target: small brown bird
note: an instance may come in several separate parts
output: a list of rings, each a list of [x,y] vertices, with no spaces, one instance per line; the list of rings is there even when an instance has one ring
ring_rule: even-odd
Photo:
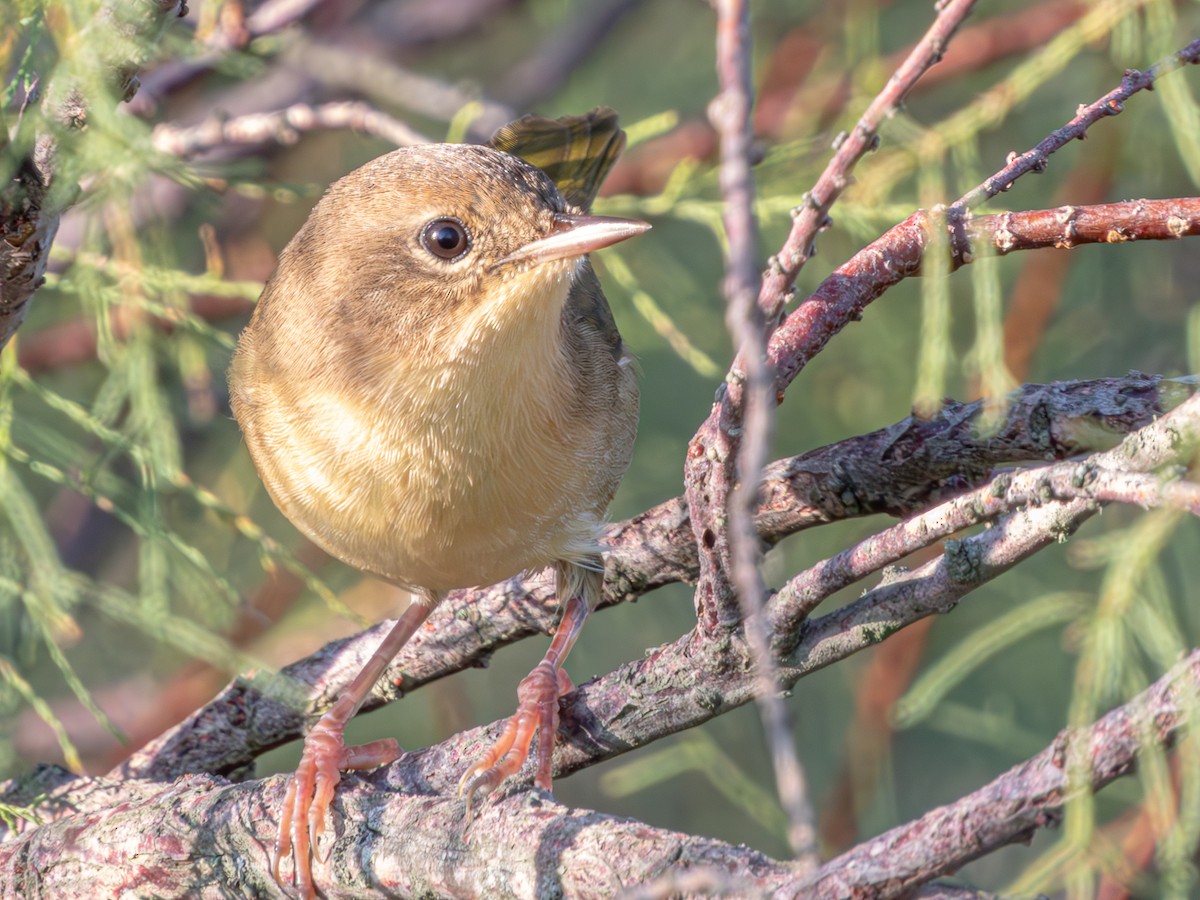
[[[310,861],[342,770],[369,768],[392,761],[402,753],[394,739],[348,749],[342,733],[387,665],[449,590],[498,582],[523,571],[554,566],[562,619],[544,659],[518,687],[519,706],[496,745],[462,776],[460,794],[486,793],[520,769],[538,732],[536,785],[549,790],[562,663],[601,594],[603,566],[598,542],[608,506],[630,459],[639,409],[635,370],[586,254],[648,230],[643,221],[589,215],[590,204],[625,143],[614,112],[599,108],[588,115],[555,120],[527,117],[502,128],[488,146],[430,145],[399,150],[380,157],[333,184],[284,251],[237,348],[230,374],[232,406],[256,466],[278,508],[307,536],[342,561],[413,591],[415,597],[368,663],[308,734],[282,809],[275,872],[284,856],[293,855],[296,886],[304,897],[314,895]]]

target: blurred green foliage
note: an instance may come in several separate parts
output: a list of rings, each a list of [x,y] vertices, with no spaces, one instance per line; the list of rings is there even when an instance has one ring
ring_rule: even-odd
[[[181,160],[153,150],[153,121],[193,117],[267,81],[292,34],[269,35],[221,56],[213,72],[157,102],[147,119],[128,114],[94,72],[95,5],[21,0],[1,46],[11,161],[35,120],[13,112],[35,72],[44,92],[63,78],[83,79],[95,99],[88,129],[61,145],[65,179],[83,183],[81,202],[63,224],[52,272],[0,367],[0,768],[10,773],[53,754],[80,768],[75,732],[88,736],[87,766],[101,770],[114,753],[73,710],[84,707],[113,734],[138,717],[103,702],[123,685],[167,681],[192,657],[230,673],[287,662],[338,628],[353,629],[342,600],[373,596],[358,574],[332,562],[311,571],[296,560],[300,539],[265,496],[229,416],[224,374],[242,319],[202,317],[190,297],[255,298],[265,272],[240,262],[239,248],[279,250],[327,183],[389,147],[351,133],[314,134],[242,157]],[[796,737],[818,811],[830,817],[839,776],[856,783],[853,817],[865,837],[956,798],[1042,748],[1064,725],[1085,723],[1144,687],[1200,638],[1200,531],[1177,516],[1112,508],[1075,537],[975,593],[929,632],[920,674],[895,712],[893,737],[858,728],[864,660],[854,659],[803,681],[793,693]],[[1017,382],[1119,375],[1132,368],[1171,375],[1197,371],[1200,256],[1184,244],[1076,248],[1026,373],[1006,369],[1003,321],[1028,258],[983,259],[957,275],[904,282],[878,302],[800,375],[779,415],[775,454],[784,457],[889,424],[946,396],[999,395]],[[637,4],[535,111],[563,115],[605,104],[618,108],[633,137],[629,158],[666,174],[651,193],[606,196],[597,210],[651,218],[654,233],[600,254],[597,263],[620,325],[643,367],[643,420],[635,458],[612,513],[622,519],[681,492],[683,453],[732,355],[723,325],[720,206],[712,152],[663,160],[660,139],[702,119],[715,90],[712,11],[689,0]],[[864,159],[797,288],[803,298],[839,263],[917,207],[950,202],[1117,84],[1125,67],[1143,68],[1200,33],[1196,3],[1096,2],[1051,40],[990,59],[914,96],[882,130],[882,149]],[[768,138],[757,171],[763,259],[787,236],[789,212],[826,163],[834,136],[850,127],[891,73],[886,61],[918,38],[932,18],[928,1],[823,3],[766,0],[753,4],[756,70],[763,80],[799,37],[818,49]],[[787,854],[755,711],[742,708],[693,733],[557,784],[562,800]],[[1190,735],[1173,755],[1149,753],[1137,779],[1069,806],[1065,829],[983,859],[963,874],[982,888],[1087,893],[1099,872],[1122,873],[1106,823],[1148,804],[1163,827],[1155,871],[1138,875],[1141,893],[1194,894],[1200,746]],[[1047,174],[1029,176],[984,211],[1196,193],[1200,170],[1196,71],[1182,71],[1052,158]],[[491,673],[467,672],[354,724],[351,739],[393,735],[411,748],[510,712],[517,682],[545,648],[534,640],[497,656]],[[400,57],[412,70],[484,91],[587,7],[585,0],[529,0],[494,12],[483,26]],[[579,681],[679,636],[693,621],[689,590],[678,586],[596,618],[568,664]],[[270,571],[300,572],[308,590],[273,636],[242,646],[228,632]],[[887,523],[861,520],[803,533],[771,553],[766,574],[773,585]],[[20,360],[30,347],[95,341],[92,358],[26,368]],[[971,24],[1036,17],[1061,4],[980,2]],[[159,58],[183,60],[207,53],[186,21],[167,33]],[[412,118],[427,135],[462,135],[471,111],[448,110],[444,120]],[[294,746],[266,756],[259,771],[292,767]],[[207,28],[220,5],[203,3],[191,15]],[[52,742],[29,739],[36,718],[50,726]],[[1094,187],[1093,200],[1074,198],[1064,185]],[[394,599],[384,595],[363,610],[380,616]]]

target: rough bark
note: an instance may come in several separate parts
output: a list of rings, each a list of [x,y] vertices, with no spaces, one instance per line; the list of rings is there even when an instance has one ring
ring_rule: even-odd
[[[64,162],[71,156],[66,146],[85,130],[93,103],[132,98],[138,87],[137,70],[151,55],[169,23],[187,12],[186,0],[110,0],[75,38],[75,48],[88,59],[68,61],[48,84],[40,107],[26,108],[15,142],[0,141],[0,162],[7,180],[0,187],[0,348],[7,344],[22,322],[34,293],[41,285],[61,215],[77,199],[79,173],[69,171]]]

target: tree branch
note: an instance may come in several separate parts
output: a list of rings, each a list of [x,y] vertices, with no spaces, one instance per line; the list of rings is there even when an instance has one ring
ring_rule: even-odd
[[[166,123],[155,126],[151,141],[157,150],[180,157],[189,157],[229,144],[294,143],[301,132],[322,129],[350,129],[387,140],[399,147],[427,143],[428,139],[403,122],[363,102],[328,102],[315,106],[305,103],[296,103],[281,110],[243,115],[230,118],[215,114],[197,125],[183,126]]]
[[[793,212],[793,226],[783,246],[764,275],[758,303],[770,320],[780,314],[801,269],[813,253],[813,243],[818,232],[827,225],[829,210],[851,182],[850,173],[864,155],[878,146],[878,130],[882,122],[894,113],[921,77],[942,59],[948,45],[975,5],[975,0],[951,0],[938,5],[935,21],[865,111],[851,133],[839,135],[835,143],[835,154],[810,192],[806,193]]]
[[[1049,248],[1069,249],[1085,243],[1109,243],[1148,239],[1172,240],[1200,233],[1200,198],[1177,198],[1157,201],[1142,200],[1086,207],[1071,207],[976,217],[954,217],[947,223],[944,216],[917,211],[839,266],[785,321],[772,337],[767,354],[777,373],[777,388],[781,393],[838,332],[849,323],[860,319],[866,307],[903,279],[920,274],[925,253],[931,242],[930,228],[946,227],[949,238],[933,242],[935,247],[949,246],[951,270],[971,262],[976,254],[973,242],[984,241],[1002,254],[1020,249]]]
[[[338,828],[326,863],[314,866],[318,884],[328,898],[467,893],[495,896],[544,896],[546,892],[616,894],[622,887],[656,882],[679,885],[694,882],[702,871],[732,893],[761,895],[772,891],[809,897],[898,896],[1010,842],[1029,839],[1038,829],[1055,824],[1065,803],[1081,790],[1096,790],[1132,770],[1147,740],[1168,748],[1191,720],[1200,690],[1200,650],[1195,652],[1138,696],[1080,732],[1063,731],[1046,750],[970,795],[887,832],[824,865],[813,877],[750,850],[581,809],[567,809],[536,793],[510,792],[489,801],[464,833],[462,803],[453,798],[439,753],[410,754],[374,776],[346,776],[335,800]],[[286,787],[283,776],[233,786],[211,776],[189,776],[169,786],[153,781],[61,778],[61,770],[44,770],[42,778],[13,799],[28,801],[49,786],[43,805],[57,812],[38,828],[26,823],[19,836],[0,846],[0,884],[7,885],[4,896],[106,897],[136,889],[162,896],[185,894],[201,884],[235,884],[243,895],[283,897],[271,878],[269,849],[275,834],[272,813]],[[1081,742],[1086,748],[1084,782],[1072,781],[1065,762]],[[919,896],[946,896],[935,888]]]
[[[463,804],[455,797],[456,775],[496,735],[498,722],[409,755],[368,778],[347,777],[338,790],[340,833],[315,875],[328,897],[399,893],[507,890],[525,884],[566,891],[601,890],[658,877],[677,866],[717,864],[754,891],[805,888],[839,894],[846,876],[870,882],[873,894],[885,897],[953,869],[980,852],[975,839],[937,831],[958,848],[923,869],[909,857],[868,871],[856,863],[824,870],[810,883],[796,866],[782,865],[755,853],[594,813],[562,808],[513,784],[488,803],[463,835]],[[286,777],[227,787],[208,776],[189,776],[168,788],[132,779],[120,786],[81,778],[52,788],[35,806],[45,825],[24,825],[0,850],[0,883],[59,896],[93,896],[137,889],[168,893],[180,885],[235,881],[258,895],[277,896],[269,864],[273,817]],[[693,632],[576,690],[565,698],[555,770],[560,776],[702,722],[754,698],[755,684],[745,643],[735,637],[726,649]],[[1096,510],[1088,499],[1023,507],[980,535],[961,541],[937,561],[889,580],[845,608],[806,623],[793,640],[776,639],[783,685],[870,645],[920,617],[948,611],[967,593],[1069,532]],[[1130,436],[1117,449],[1093,456],[1094,465],[1142,472],[1190,460],[1200,428],[1200,396]],[[1169,741],[1184,716],[1168,721],[1156,709],[1157,740]],[[1106,758],[1094,770],[1097,785],[1124,770]],[[900,845],[929,830],[922,822],[898,838],[892,831],[884,839]],[[505,885],[493,888],[497,860],[504,860]],[[9,796],[10,802],[29,802],[28,789]],[[132,871],[127,862],[135,852],[140,865]],[[260,714],[262,706],[246,705],[245,712]],[[44,777],[35,791],[55,782]],[[773,623],[783,621],[776,603]]]
[[[329,900],[372,897],[479,896],[502,898],[561,896],[610,896],[668,873],[685,874],[694,868],[717,869],[739,895],[760,895],[792,881],[793,867],[743,847],[648,826],[637,821],[559,805],[544,794],[512,794],[489,801],[465,829],[463,804],[446,784],[432,794],[420,783],[429,768],[411,757],[366,779],[350,775],[340,783],[334,804],[337,833],[326,863],[314,859],[314,877],[321,894]],[[155,782],[128,781],[100,807],[59,819],[0,846],[0,882],[4,897],[194,896],[201,885],[222,885],[242,896],[281,898],[288,896],[271,878],[271,858],[277,829],[273,818],[287,782],[283,775],[241,785],[198,774],[167,785]]]
[[[1200,38],[1170,56],[1160,61],[1144,72],[1127,70],[1119,87],[1090,104],[1080,106],[1075,117],[1062,127],[1049,135],[1033,148],[1019,155],[1013,154],[1005,167],[962,196],[953,206],[960,210],[970,209],[1002,192],[1009,190],[1018,178],[1031,171],[1041,173],[1047,168],[1050,156],[1071,141],[1083,138],[1090,127],[1102,118],[1118,115],[1123,111],[1125,101],[1138,92],[1151,89],[1157,79],[1185,65],[1200,62]]]
[[[968,527],[1022,509],[1033,510],[1053,496],[1063,503],[1048,505],[1053,524],[1046,537],[1058,540],[1078,527],[1077,509],[1081,506],[1088,516],[1099,510],[1099,503],[1114,500],[1134,503],[1145,508],[1164,505],[1195,513],[1200,511],[1200,492],[1195,484],[1177,481],[1181,473],[1174,470],[1158,477],[1134,474],[1154,470],[1170,461],[1182,465],[1190,462],[1192,444],[1179,435],[1193,435],[1200,426],[1200,404],[1195,396],[1170,414],[1171,421],[1181,423],[1163,429],[1147,428],[1137,432],[1146,442],[1127,439],[1118,448],[1073,462],[1001,474],[987,484],[877,534],[794,577],[772,599],[775,639],[786,640],[815,607],[838,591],[916,552]],[[953,564],[950,553],[959,553],[965,542],[947,547],[947,563]],[[1177,446],[1161,446],[1164,438]]]
[[[1162,412],[1159,378],[1132,377],[1025,387],[1014,394],[1003,418],[985,432],[979,425],[986,412],[983,403],[951,404],[931,419],[908,418],[893,426],[768,466],[763,485],[763,501],[756,519],[760,537],[770,545],[803,529],[843,519],[877,513],[903,515],[990,480],[995,466],[1069,456],[1093,450],[1098,435],[1127,433],[1150,423]],[[432,626],[418,633],[389,669],[365,708],[375,708],[431,681],[485,662],[499,648],[552,628],[557,610],[551,580],[542,575],[481,590],[455,592],[433,613]],[[300,736],[305,723],[304,712],[263,697],[240,678],[207,705],[125,761],[117,770],[127,777],[168,779],[196,772],[229,773],[250,763],[263,751]],[[605,606],[628,601],[666,583],[695,580],[699,567],[684,501],[679,497],[609,529]],[[354,637],[330,643],[315,654],[284,669],[282,675],[308,687],[309,709],[322,708],[347,672],[356,672],[392,623],[385,621]]]
[[[890,897],[904,894],[907,890],[1011,843],[1028,842],[1038,830],[1059,824],[1063,807],[1083,791],[1097,791],[1117,778],[1132,773],[1142,750],[1151,744],[1170,748],[1184,727],[1192,727],[1200,690],[1200,650],[1193,650],[1186,659],[1129,702],[1115,709],[1085,730],[1061,732],[1046,750],[971,794],[883,834],[826,863],[814,877],[797,887],[800,895],[816,898],[842,898],[850,896]],[[1086,762],[1083,783],[1073,780],[1074,770],[1067,763],[1082,745]]]
[[[716,509],[726,512],[727,527],[715,530],[716,542],[713,552],[701,554],[698,599],[710,598],[725,608],[697,609],[699,621],[728,627],[743,621],[757,679],[756,697],[781,804],[789,821],[788,838],[795,859],[812,868],[818,861],[814,815],[807,794],[806,779],[794,745],[792,721],[780,692],[762,612],[766,588],[760,569],[762,551],[754,519],[759,505],[759,488],[774,428],[773,378],[765,362],[766,323],[756,301],[759,264],[752,167],[753,135],[750,128],[753,99],[750,65],[750,18],[748,0],[719,0],[717,7],[716,59],[720,91],[708,110],[720,138],[721,163],[718,177],[724,206],[723,220],[728,244],[724,285],[727,327],[746,371],[731,371],[729,380],[744,378],[743,407],[729,410],[731,419],[740,419],[740,428],[723,430],[730,443],[723,448],[725,475],[712,481],[713,494],[689,505],[694,536],[699,542],[710,529],[709,515]]]
[[[186,0],[110,0],[86,27],[86,34],[73,36],[75,47],[88,50],[86,59],[73,61],[83,76],[70,75],[71,66],[62,66],[51,81],[40,110],[25,112],[38,118],[33,127],[20,129],[31,137],[8,145],[0,140],[0,159],[5,183],[0,188],[0,348],[7,344],[23,320],[33,294],[41,284],[62,213],[76,201],[77,185],[64,178],[59,142],[74,140],[86,125],[93,105],[106,99],[88,92],[92,85],[101,83],[118,98],[130,99],[137,90],[137,69],[146,61],[171,21],[187,13]]]
[[[776,363],[768,354],[764,362],[760,342],[772,329],[782,310],[788,290],[808,254],[811,237],[826,219],[828,210],[848,182],[848,171],[872,144],[879,118],[898,104],[912,85],[941,55],[944,45],[969,11],[974,0],[953,0],[939,10],[933,26],[862,119],[854,139],[844,143],[816,186],[828,194],[817,205],[820,215],[813,219],[803,205],[782,252],[785,264],[775,257],[762,279],[757,308],[762,318],[752,330],[750,315],[736,312],[751,303],[746,248],[753,235],[750,211],[735,213],[749,202],[748,125],[737,113],[749,114],[748,99],[742,108],[738,97],[749,94],[738,87],[737,56],[731,52],[717,58],[723,86],[732,85],[721,98],[715,123],[722,134],[722,192],[735,200],[725,218],[731,246],[731,266],[728,278],[729,316],[738,352],[710,414],[690,441],[685,466],[685,484],[696,543],[700,547],[701,577],[696,593],[697,616],[705,633],[722,634],[743,620],[730,578],[733,556],[730,535],[748,531],[734,532],[738,523],[725,521],[735,511],[726,503],[732,491],[742,433],[752,425],[763,441],[769,439],[769,404],[783,401],[778,375],[774,392],[765,379]],[[754,399],[748,403],[745,387],[749,386]],[[747,491],[755,484],[742,480]],[[763,422],[751,422],[750,413]]]

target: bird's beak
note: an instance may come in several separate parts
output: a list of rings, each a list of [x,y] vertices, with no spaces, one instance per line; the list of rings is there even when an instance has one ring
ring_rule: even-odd
[[[497,267],[520,263],[536,265],[554,260],[577,257],[611,245],[649,230],[652,226],[646,222],[633,219],[599,216],[587,214],[577,215],[558,213],[554,215],[554,225],[549,235],[527,244],[497,263]]]

